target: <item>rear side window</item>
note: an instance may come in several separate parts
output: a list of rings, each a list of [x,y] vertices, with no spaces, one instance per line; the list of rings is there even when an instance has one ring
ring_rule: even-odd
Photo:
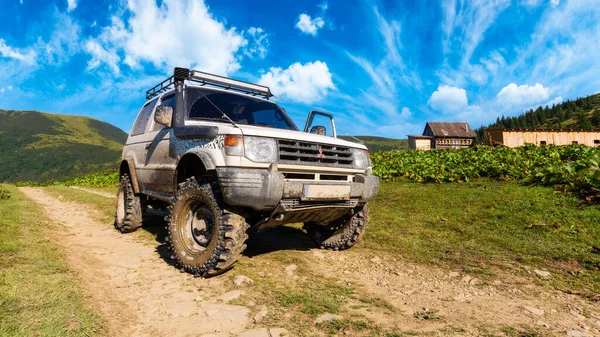
[[[144,133],[152,112],[156,104],[157,100],[155,99],[144,106],[137,119],[132,129],[131,134],[133,136],[139,135]]]

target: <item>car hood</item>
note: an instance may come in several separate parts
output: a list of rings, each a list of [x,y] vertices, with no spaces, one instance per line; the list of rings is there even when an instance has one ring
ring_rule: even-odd
[[[367,150],[365,145],[327,136],[323,136],[304,132],[289,130],[256,126],[248,125],[238,125],[238,126],[241,130],[243,135],[252,136],[258,136],[285,139],[318,143],[323,144],[329,144],[343,146],[360,149]]]

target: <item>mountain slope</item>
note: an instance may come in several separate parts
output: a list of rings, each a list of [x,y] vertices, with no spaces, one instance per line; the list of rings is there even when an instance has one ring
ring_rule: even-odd
[[[0,110],[0,182],[31,181],[42,182],[76,176],[87,172],[117,168],[123,145],[127,137],[126,133],[110,124],[87,117],[79,116],[51,114],[34,111],[12,111]]]
[[[573,101],[568,100],[560,104],[551,107],[547,106],[529,110],[515,117],[502,117],[497,119],[495,123],[490,124],[487,128],[525,128],[532,129],[536,128],[545,129],[579,129],[600,128],[600,93],[586,97],[577,99]],[[476,131],[480,140],[484,135],[484,130],[481,128]]]
[[[373,136],[356,136],[353,138],[348,136],[340,136],[339,138],[349,141],[354,142],[358,142],[355,138],[357,138],[363,142],[370,152],[387,151],[393,150],[400,149],[406,150],[408,147],[408,143],[406,139],[395,139]]]

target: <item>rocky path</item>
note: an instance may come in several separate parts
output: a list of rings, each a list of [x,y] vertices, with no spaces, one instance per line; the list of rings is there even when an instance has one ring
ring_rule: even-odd
[[[600,336],[600,303],[537,285],[534,278],[555,277],[542,271],[528,270],[529,276],[521,276],[499,271],[494,279],[488,280],[459,272],[411,264],[391,255],[359,249],[338,252],[302,249],[293,251],[294,256],[302,259],[314,274],[334,279],[343,284],[353,284],[360,297],[383,299],[395,309],[392,314],[357,306],[346,315],[359,314],[382,326],[433,336],[480,336],[505,330],[504,335],[510,336],[512,331],[536,329],[544,335],[567,336]],[[242,293],[238,290],[223,293],[229,278],[225,276],[208,279],[197,279],[188,274],[179,272],[170,262],[167,252],[159,242],[154,245],[139,241],[128,235],[121,235],[108,224],[95,221],[90,217],[94,211],[75,203],[59,200],[48,195],[42,189],[22,188],[21,191],[41,205],[50,220],[64,225],[68,232],[56,234],[56,241],[64,247],[64,256],[70,266],[80,277],[95,306],[106,320],[111,336],[196,336],[200,335],[245,336],[276,336],[284,332],[283,327],[255,327],[252,318],[255,313],[249,307],[227,304]],[[299,277],[293,269],[263,274],[270,278]],[[277,228],[271,241],[288,250],[293,244],[277,236]],[[269,252],[251,257],[255,264],[268,263]],[[256,239],[255,247],[269,246],[269,234]]]
[[[222,295],[211,299],[207,297],[211,289],[218,289],[221,282],[218,278],[208,279],[200,279],[179,271],[165,261],[169,257],[161,257],[160,249],[137,241],[129,236],[122,235],[106,224],[94,221],[88,212],[76,203],[61,201],[46,194],[42,189],[30,188],[21,188],[22,192],[42,206],[46,215],[51,221],[62,224],[66,227],[67,231],[63,233],[56,233],[56,241],[64,247],[64,256],[70,268],[76,272],[81,278],[94,306],[105,319],[111,336],[184,336],[215,335],[227,336],[240,334],[252,328],[249,316],[249,309],[243,306],[231,305],[225,302],[236,297],[235,293]]]

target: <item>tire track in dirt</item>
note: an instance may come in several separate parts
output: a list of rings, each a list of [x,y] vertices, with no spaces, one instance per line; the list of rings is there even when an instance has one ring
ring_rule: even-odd
[[[249,327],[249,308],[221,303],[216,300],[202,300],[222,283],[218,278],[206,279],[195,279],[190,274],[180,272],[163,260],[155,247],[141,243],[129,236],[121,235],[110,226],[93,220],[90,215],[80,204],[57,200],[38,188],[20,188],[22,192],[43,207],[45,215],[53,222],[63,224],[67,229],[67,233],[56,233],[54,238],[63,248],[63,256],[71,269],[79,275],[95,307],[105,319],[111,336],[196,336],[204,334],[228,335],[241,333]]]

